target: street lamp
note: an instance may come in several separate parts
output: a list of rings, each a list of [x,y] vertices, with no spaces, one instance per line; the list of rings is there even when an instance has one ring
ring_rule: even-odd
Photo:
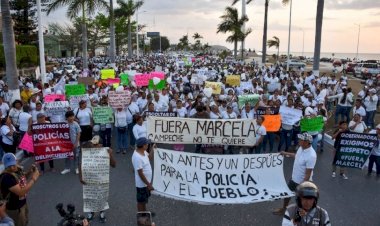
[[[358,60],[359,46],[360,37],[360,33],[361,25],[359,24],[354,23],[354,25],[358,26],[358,32],[357,45],[356,56],[356,60]]]
[[[45,56],[43,31],[42,21],[41,14],[41,0],[37,0],[37,7],[38,25],[38,31],[39,49],[40,64],[41,80],[43,84],[46,82],[46,71]]]
[[[300,28],[300,29],[303,33],[303,38],[302,51],[302,56],[304,56],[304,46],[305,36],[305,32],[303,28]]]
[[[290,44],[291,30],[291,26],[292,10],[292,0],[290,0],[290,7],[289,22],[289,26],[288,41],[287,59],[287,71],[289,71],[289,65],[290,61],[289,63],[290,59],[289,60],[290,52]]]
[[[139,34],[139,29],[138,16],[139,12],[137,8],[136,15],[136,45],[137,43],[136,47],[137,45],[136,54],[138,60],[139,57],[139,36],[138,38]],[[146,11],[142,11],[144,12],[140,12],[143,13],[148,12]]]

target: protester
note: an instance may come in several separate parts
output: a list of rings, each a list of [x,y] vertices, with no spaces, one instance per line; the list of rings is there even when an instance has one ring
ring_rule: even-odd
[[[332,137],[333,140],[335,140],[334,143],[334,156],[332,166],[332,177],[335,178],[336,176],[336,165],[335,163],[337,159],[337,154],[340,150],[340,148],[341,134],[344,133],[349,132],[348,126],[346,121],[343,121],[339,122],[339,129],[335,131]],[[340,167],[340,174],[343,179],[348,179],[348,178],[345,173],[345,169],[344,167]]]
[[[296,193],[296,204],[293,204],[288,207],[287,208],[282,222],[282,226],[308,225],[312,225],[331,226],[328,214],[326,210],[318,206],[317,207],[319,196],[319,190],[317,186],[312,182],[306,181],[297,186]]]
[[[82,148],[99,148],[103,147],[103,146],[98,135],[96,135],[90,140],[92,141],[87,142],[82,145]],[[116,163],[115,159],[113,155],[113,151],[111,148],[107,148],[107,149],[109,156],[110,161],[109,163],[112,168],[114,168],[116,167]],[[99,216],[101,222],[104,223],[106,222],[105,210],[101,210],[103,211],[100,211]],[[80,166],[79,169],[79,176],[80,182],[84,185],[88,184],[84,181],[82,175],[82,170]],[[94,212],[90,212],[87,216],[87,220],[90,221],[94,218],[95,214]],[[82,159],[81,156],[80,159]],[[81,154],[83,153],[82,151]]]
[[[136,145],[137,147],[132,156],[132,162],[134,169],[135,175],[135,179],[137,194],[136,192],[137,204],[137,211],[147,211],[146,205],[151,194],[151,191],[154,190],[152,184],[152,168],[150,162],[153,158],[153,148],[149,154],[147,151],[147,149],[150,142],[147,138],[143,137],[136,140]]]
[[[39,172],[34,165],[26,174],[17,164],[16,156],[11,153],[6,153],[3,157],[2,161],[4,165],[5,171],[0,175],[1,181],[1,193],[2,197],[8,200],[6,204],[6,209],[9,216],[15,222],[15,226],[26,226],[28,223],[28,207],[26,199],[26,195],[30,190],[36,182],[39,177]]]
[[[120,153],[121,152],[124,154],[126,154],[128,146],[128,130],[127,115],[126,111],[121,108],[118,108],[115,112],[115,123],[117,138],[117,148],[116,153]]]
[[[20,115],[22,112],[22,107],[23,105],[21,101],[19,100],[15,100],[12,105],[12,107],[10,111],[9,112],[9,117],[11,118],[12,122],[12,123],[18,131],[19,125],[20,127],[19,119]]]
[[[46,115],[43,113],[39,113],[37,116],[37,124],[43,124],[50,123],[50,122],[46,120]],[[56,173],[54,166],[54,160],[49,160],[48,162],[50,169],[50,171],[54,173],[55,171]],[[41,174],[42,176],[45,172],[45,164],[46,163],[43,162],[39,163],[39,164],[41,172]]]
[[[14,154],[15,154],[16,150],[16,145],[14,141],[14,135],[17,134],[16,128],[13,125],[10,118],[8,117],[1,119],[1,137],[2,137],[1,141],[2,149],[6,152],[10,152]]]
[[[295,158],[293,166],[292,176],[290,182],[289,180],[288,186],[291,191],[295,191],[298,185],[305,181],[309,181],[312,180],[313,170],[315,166],[317,158],[315,150],[312,148],[311,144],[313,140],[312,136],[306,132],[298,135],[299,143],[300,146],[296,153],[284,152],[280,152],[283,156]],[[290,198],[285,198],[284,200],[283,207],[277,209],[273,211],[274,214],[279,215],[283,215],[290,201]]]
[[[376,132],[378,139],[377,143],[374,147],[369,158],[368,171],[367,176],[371,176],[373,169],[374,163],[376,166],[376,171],[377,179],[380,179],[380,125],[379,123],[376,127]]]
[[[353,120],[349,123],[348,127],[351,132],[361,133],[365,133],[363,132],[367,131],[367,127],[365,123],[362,121],[361,120],[361,116],[357,113],[355,114],[354,115]]]
[[[76,174],[80,173],[79,172],[78,166],[79,168],[80,147],[80,143],[81,129],[79,125],[75,120],[75,116],[73,111],[67,111],[65,115],[67,121],[69,125],[70,133],[70,139],[73,145],[73,152],[74,156],[73,159],[66,158],[65,161],[65,169],[60,173],[63,175],[69,173],[70,173],[72,165],[73,162],[74,164]]]

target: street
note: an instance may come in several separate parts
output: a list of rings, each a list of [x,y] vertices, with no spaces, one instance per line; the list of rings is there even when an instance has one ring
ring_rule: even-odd
[[[376,180],[375,175],[368,179],[364,170],[348,169],[348,180],[344,180],[337,175],[336,179],[331,177],[331,170],[332,154],[331,147],[325,148],[325,152],[318,154],[317,164],[314,173],[314,180],[320,189],[320,199],[318,204],[328,211],[332,225],[345,226],[380,226],[378,205],[380,198],[378,191],[380,184],[380,180]],[[157,226],[204,226],[208,225],[219,226],[230,226],[239,225],[243,226],[256,225],[266,225],[270,226],[280,225],[282,218],[271,213],[271,209],[282,206],[282,201],[267,202],[245,205],[207,205],[207,206],[164,198],[153,195],[149,200],[148,209],[156,213],[154,220]],[[61,202],[65,205],[71,203],[75,205],[78,214],[82,214],[83,207],[82,198],[82,188],[78,176],[74,174],[73,170],[68,174],[61,176],[60,172],[63,168],[63,160],[56,160],[56,166],[57,172],[53,173],[49,172],[40,177],[36,184],[29,193],[28,199],[30,214],[30,226],[37,226],[42,225],[51,226],[56,225],[61,218],[55,208],[56,204]],[[130,153],[125,155],[116,153],[117,167],[111,170],[110,181],[110,195],[109,199],[110,209],[106,211],[107,225],[118,226],[136,225],[136,209],[134,176]],[[286,159],[284,169],[287,181],[291,174],[292,166],[292,159]],[[104,225],[99,222],[98,214],[91,223],[92,226]],[[191,149],[192,145],[187,145],[187,150]],[[167,145],[162,146],[166,148],[171,148]]]

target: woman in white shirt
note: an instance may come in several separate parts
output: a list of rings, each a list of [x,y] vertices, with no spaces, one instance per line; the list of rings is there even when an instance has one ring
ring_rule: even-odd
[[[86,142],[91,140],[92,139],[93,127],[93,121],[92,112],[90,108],[87,108],[87,103],[84,99],[79,102],[79,108],[74,109],[75,117],[81,128],[82,133],[81,134],[80,141],[82,142]]]
[[[222,113],[222,118],[225,119],[237,119],[237,116],[235,112],[233,112],[233,110],[231,106],[229,105],[228,104],[227,109],[226,111]]]
[[[115,114],[115,124],[117,136],[117,148],[118,148],[116,152],[117,153],[123,152],[123,154],[126,154],[128,146],[128,142],[127,125],[128,127],[127,120],[127,115],[126,111],[121,108],[118,108],[114,114]]]
[[[369,93],[368,96],[366,96],[364,100],[364,104],[366,108],[366,116],[365,121],[369,128],[374,128],[375,126],[374,120],[377,108],[378,98],[378,97],[376,94],[377,90],[373,88],[371,89],[370,89],[368,93]]]
[[[353,118],[353,120],[349,123],[348,127],[351,132],[362,133],[363,133],[367,130],[367,126],[366,125],[361,119],[360,115],[357,113],[356,113]]]
[[[183,105],[182,101],[178,99],[176,103],[176,108],[173,109],[174,112],[177,112],[177,116],[180,118],[186,118],[187,116],[187,110]],[[185,147],[185,145],[183,144],[174,144],[173,147],[174,150],[177,151],[184,151]]]
[[[16,148],[13,141],[13,135],[16,131],[16,129],[12,124],[11,118],[7,117],[0,120],[2,125],[0,131],[1,129],[2,143],[2,147],[5,152],[10,152],[14,154],[15,154]]]
[[[23,105],[21,101],[22,100],[15,100],[12,105],[12,107],[10,111],[9,112],[9,116],[12,121],[12,124],[15,126],[16,130],[19,126],[19,117],[22,111],[22,107]]]
[[[256,137],[256,141],[255,148],[256,148],[255,152],[256,154],[260,154],[262,151],[265,152],[265,148],[263,144],[263,141],[266,135],[266,128],[262,124],[264,121],[264,117],[262,116],[258,116],[257,119]],[[251,155],[252,153],[252,148],[251,150]]]
[[[143,119],[143,117],[138,115],[137,117],[136,115],[136,123],[133,128],[133,134],[136,140],[142,137],[147,137],[147,131],[146,124]]]

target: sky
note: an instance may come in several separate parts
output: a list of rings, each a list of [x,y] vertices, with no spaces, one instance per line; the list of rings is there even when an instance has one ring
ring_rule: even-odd
[[[225,41],[228,35],[217,33],[217,26],[221,21],[220,16],[224,14],[225,8],[231,4],[233,0],[146,0],[139,12],[139,24],[147,25],[143,32],[155,31],[160,32],[162,36],[167,36],[172,44],[177,42],[184,35],[189,34],[190,42],[195,42],[191,37],[196,31],[203,36],[202,43],[209,43],[209,45],[222,45],[232,49],[233,45]],[[322,40],[322,47],[321,52],[342,53],[355,53],[357,48],[359,25],[360,23],[360,31],[359,52],[380,54],[380,0],[325,0]],[[316,10],[317,6],[317,0],[293,0],[292,15],[292,27],[290,47],[290,52],[313,52],[314,48]],[[268,15],[268,40],[275,36],[280,37],[280,52],[287,52],[290,7],[282,5],[281,0],[270,0]],[[254,0],[245,8],[249,21],[245,26],[253,30],[246,40],[246,47],[261,52],[264,20],[264,0]],[[70,23],[65,14],[65,7],[47,16],[43,15],[43,22],[46,27],[49,22]],[[234,6],[241,12],[241,1]],[[114,7],[118,7],[115,0]],[[277,51],[273,47],[270,51]]]

